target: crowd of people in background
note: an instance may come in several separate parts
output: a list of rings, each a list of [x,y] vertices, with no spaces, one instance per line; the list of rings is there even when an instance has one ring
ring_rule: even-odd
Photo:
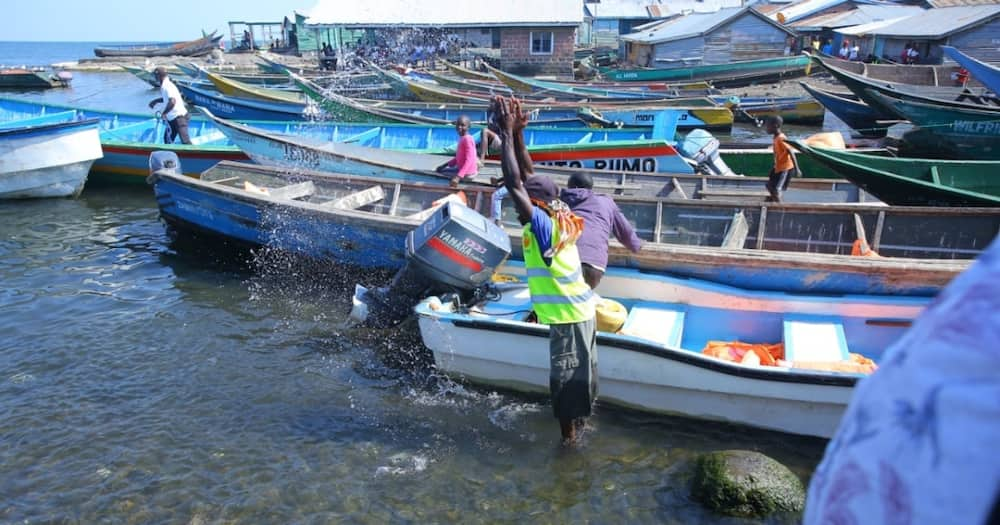
[[[429,67],[435,59],[460,55],[468,48],[477,46],[474,42],[464,41],[455,35],[444,30],[434,29],[411,30],[392,31],[386,30],[374,32],[355,42],[346,42],[338,51],[326,41],[322,44],[320,52],[321,60],[327,68],[335,61],[343,67],[361,66],[361,61],[370,61],[380,66],[399,65],[410,67]]]

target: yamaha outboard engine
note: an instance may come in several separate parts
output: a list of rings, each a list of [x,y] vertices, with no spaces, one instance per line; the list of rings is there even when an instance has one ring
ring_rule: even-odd
[[[148,184],[154,184],[154,173],[160,170],[167,170],[177,174],[183,173],[181,167],[180,160],[175,152],[158,150],[151,153],[149,157],[149,174],[146,180]]]
[[[435,210],[434,214],[407,236],[406,243],[407,262],[395,276],[389,286],[370,290],[358,285],[355,294],[351,318],[375,327],[384,327],[398,323],[410,315],[414,306],[428,295],[454,293],[457,300],[467,304],[488,286],[495,271],[511,253],[510,238],[504,230],[477,212],[459,203],[449,202]]]
[[[732,176],[736,175],[721,158],[719,154],[720,142],[706,130],[696,129],[688,133],[680,145],[681,153],[689,160],[695,164],[695,171],[708,175],[715,175]]]

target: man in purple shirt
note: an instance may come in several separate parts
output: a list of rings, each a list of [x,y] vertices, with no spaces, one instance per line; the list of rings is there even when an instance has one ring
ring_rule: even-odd
[[[583,171],[572,174],[568,182],[568,188],[562,191],[560,197],[562,201],[569,205],[572,211],[584,220],[584,228],[577,245],[582,265],[584,279],[592,289],[596,289],[606,270],[608,259],[608,240],[611,234],[622,244],[635,254],[641,249],[643,242],[636,234],[631,224],[611,198],[605,195],[593,192],[593,181],[590,175]]]

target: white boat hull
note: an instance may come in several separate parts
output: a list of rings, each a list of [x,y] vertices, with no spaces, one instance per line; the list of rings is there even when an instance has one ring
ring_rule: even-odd
[[[79,195],[83,188],[92,163],[103,156],[98,129],[94,126],[50,134],[42,133],[27,133],[0,139],[0,198],[5,199],[56,197],[74,197]]]
[[[852,394],[853,386],[806,384],[742,377],[685,362],[598,342],[599,399],[604,402],[650,412],[730,422],[789,433],[830,438],[834,433]],[[419,322],[424,344],[432,350],[437,368],[459,379],[518,391],[546,393],[549,387],[549,354],[547,330],[542,326],[534,333],[484,333],[481,328],[457,326],[450,321],[421,316]],[[741,367],[718,361],[714,367]],[[692,354],[691,358],[711,359]]]
[[[705,340],[781,341],[785,321],[802,315],[834,319],[844,327],[846,346],[860,354],[876,357],[905,331],[907,324],[922,311],[928,300],[917,298],[843,295],[828,297],[741,290],[705,282],[609,268],[597,291],[604,296],[672,305],[686,312],[680,327],[664,317],[642,334],[677,335],[677,342],[657,342],[627,330],[622,334],[597,333],[597,373],[601,401],[642,411],[729,422],[788,433],[829,438],[834,434],[861,374],[772,366],[744,365],[701,354]],[[426,300],[415,307],[424,344],[432,351],[437,368],[450,375],[476,383],[520,391],[546,393],[549,388],[549,342],[547,325],[522,322],[531,309],[530,294],[524,284],[500,287],[498,299],[479,304],[471,311],[455,312],[447,307],[435,311]],[[823,333],[802,345],[795,343],[796,353],[829,340]],[[523,279],[523,267],[508,264],[503,275]]]

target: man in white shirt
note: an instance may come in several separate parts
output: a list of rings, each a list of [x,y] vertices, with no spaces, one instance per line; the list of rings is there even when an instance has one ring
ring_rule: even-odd
[[[182,144],[191,144],[188,129],[189,114],[177,87],[169,78],[164,67],[157,67],[153,72],[160,84],[161,97],[151,100],[148,107],[153,108],[156,104],[161,102],[165,105],[161,110],[162,117],[166,120],[170,128],[169,136],[164,138],[172,144],[179,134]]]

